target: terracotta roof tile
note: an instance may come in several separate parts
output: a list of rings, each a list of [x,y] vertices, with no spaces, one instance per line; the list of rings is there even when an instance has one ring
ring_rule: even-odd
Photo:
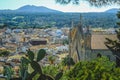
[[[116,35],[92,35],[91,40],[91,49],[108,49],[105,45],[104,43],[106,42],[106,38],[112,39],[113,40],[117,40],[117,39]]]

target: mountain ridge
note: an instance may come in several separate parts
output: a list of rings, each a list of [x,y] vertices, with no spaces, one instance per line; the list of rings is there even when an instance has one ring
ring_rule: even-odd
[[[116,13],[120,10],[117,8],[113,8],[106,10],[105,13]]]
[[[11,10],[11,9],[4,9],[4,10],[0,10],[0,12],[40,12],[40,13],[64,13],[64,12],[58,10],[51,9],[43,6],[35,6],[35,5],[25,5],[17,9],[14,10]],[[112,8],[107,10],[103,12],[87,12],[87,13],[117,13],[119,10],[118,8]],[[81,12],[65,12],[65,13],[81,13]],[[82,13],[83,13],[83,12]],[[85,12],[86,13],[86,12]]]
[[[48,8],[43,6],[38,6],[30,5],[26,5],[21,7],[17,9],[16,10],[16,11],[25,12],[56,12],[54,13],[58,12],[62,12],[60,11]]]

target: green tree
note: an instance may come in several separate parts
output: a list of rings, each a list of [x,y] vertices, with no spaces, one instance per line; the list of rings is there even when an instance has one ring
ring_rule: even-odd
[[[50,64],[54,64],[55,60],[55,57],[53,56],[49,56],[48,59],[50,63]]]
[[[70,4],[68,3],[79,4],[80,2],[81,1],[86,1],[90,3],[92,5],[99,7],[100,6],[104,6],[114,4],[120,4],[120,0],[60,0],[56,0],[57,3],[64,4]]]
[[[6,28],[8,25],[6,24],[2,24],[4,25],[0,25],[0,29]]]
[[[53,77],[58,73],[60,68],[59,65],[55,66],[56,65],[47,65],[49,66],[44,66],[43,69],[43,73],[46,74],[47,74]]]
[[[1,50],[0,52],[0,56],[4,57],[8,57],[10,54],[10,52],[6,50]]]
[[[12,67],[10,66],[6,66],[8,65],[4,66],[4,76],[6,76],[6,80],[10,80],[12,78],[13,72]]]
[[[70,70],[70,66],[74,65],[75,63],[73,59],[69,56],[66,56],[62,61],[62,65],[65,66],[67,66]]]
[[[115,65],[116,64],[110,61],[109,60],[108,58],[104,57],[101,58],[98,58],[92,61],[85,61],[87,62],[82,61],[76,64],[73,69],[70,70],[67,75],[68,77],[68,79],[66,80],[119,80],[120,78],[120,74],[119,76],[120,72],[120,68],[116,68]],[[115,71],[118,70],[118,72]]]
[[[69,44],[69,40],[68,39],[64,39],[63,41],[63,45],[68,44]]]

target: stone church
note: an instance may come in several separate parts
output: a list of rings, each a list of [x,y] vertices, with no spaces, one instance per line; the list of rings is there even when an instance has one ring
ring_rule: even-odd
[[[86,32],[83,31],[83,28],[81,22],[80,24],[75,26],[70,29],[69,38],[69,54],[73,59],[75,62],[89,60],[94,59],[96,58],[98,54],[100,54],[104,56],[106,56],[110,59],[108,60],[114,61],[116,60],[116,56],[112,54],[112,52],[105,46],[106,38],[113,39],[111,40],[116,40],[117,38],[115,34],[107,34],[103,32],[94,32],[90,31],[89,27],[86,28]]]

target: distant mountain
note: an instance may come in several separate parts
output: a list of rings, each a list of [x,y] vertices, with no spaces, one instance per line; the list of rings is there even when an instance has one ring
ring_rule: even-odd
[[[48,7],[40,6],[28,5],[21,7],[17,9],[16,10],[16,11],[23,12],[41,12],[46,13],[47,11],[47,13],[49,12],[52,13],[50,12],[55,13],[61,12],[56,10],[55,10],[47,8]]]
[[[55,10],[54,9],[51,9],[43,6],[26,5],[19,8],[15,10],[5,9],[5,10],[0,10],[0,12],[29,12],[30,13],[30,12],[40,12],[40,13],[63,13],[61,11]],[[112,9],[107,10],[104,13],[115,13],[116,14],[119,10],[118,8],[112,8]],[[101,12],[88,12],[88,13],[101,13]],[[76,12],[67,12],[67,13],[76,13]],[[103,13],[103,12],[102,13]]]
[[[117,8],[114,8],[110,9],[104,12],[109,13],[116,13],[120,10]]]

